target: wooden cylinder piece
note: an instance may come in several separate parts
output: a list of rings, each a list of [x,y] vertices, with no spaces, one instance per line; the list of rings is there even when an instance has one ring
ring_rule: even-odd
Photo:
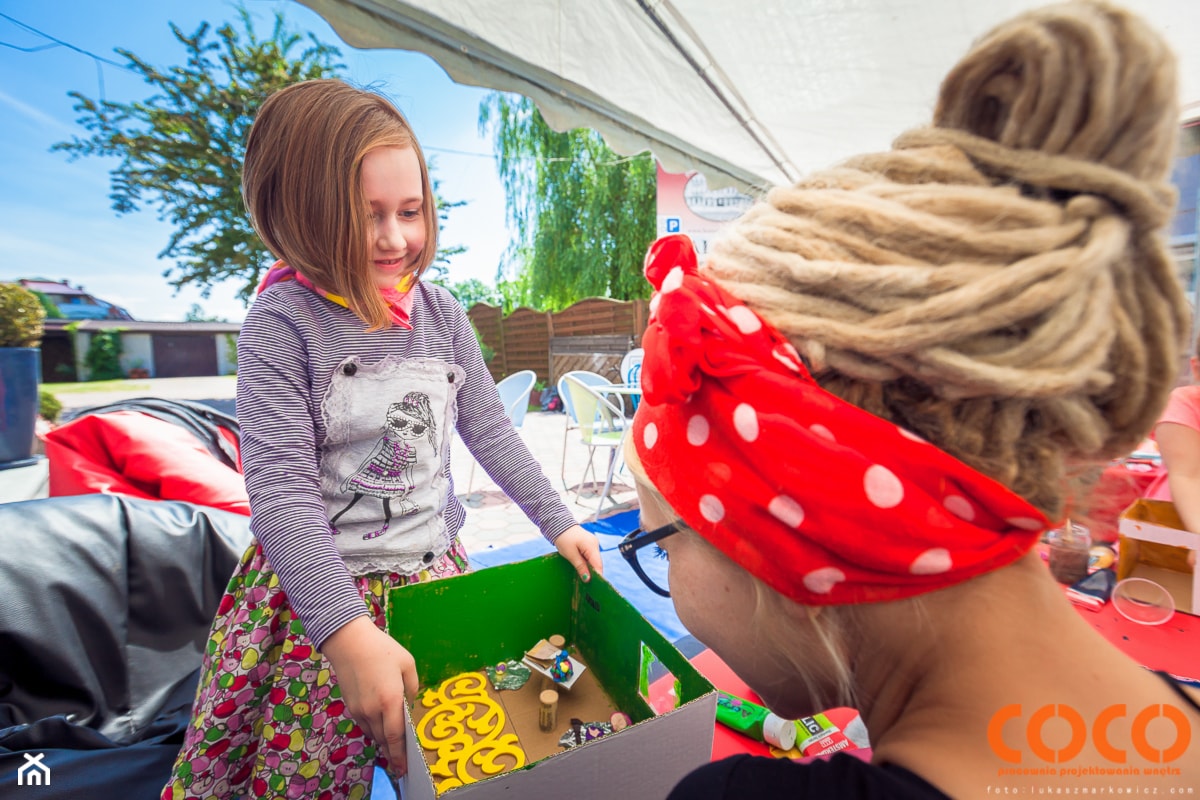
[[[556,691],[548,689],[541,692],[539,696],[540,705],[539,712],[539,727],[542,732],[550,732],[554,730],[557,724],[557,712],[558,694]]]

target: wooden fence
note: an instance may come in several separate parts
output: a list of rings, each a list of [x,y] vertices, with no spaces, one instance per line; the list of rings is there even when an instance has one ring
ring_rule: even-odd
[[[648,314],[646,300],[618,301],[602,298],[590,298],[578,302],[560,312],[539,312],[523,307],[504,317],[499,308],[478,303],[467,312],[484,343],[496,353],[488,364],[493,378],[497,380],[521,370],[532,369],[547,386],[552,386],[562,374],[579,368],[593,371],[619,382],[619,364],[625,353],[640,345]]]

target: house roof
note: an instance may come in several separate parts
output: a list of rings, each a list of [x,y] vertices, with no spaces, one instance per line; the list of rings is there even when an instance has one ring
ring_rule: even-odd
[[[131,333],[188,333],[201,334],[238,333],[241,327],[241,323],[203,322],[163,322],[120,320],[86,320],[73,322],[68,320],[45,320],[45,331],[62,331],[71,325],[76,332],[87,332],[116,329]]]
[[[17,282],[25,288],[33,291],[37,291],[47,294],[51,294],[77,296],[90,296],[86,291],[71,286],[65,281],[59,282],[40,279],[21,279]]]

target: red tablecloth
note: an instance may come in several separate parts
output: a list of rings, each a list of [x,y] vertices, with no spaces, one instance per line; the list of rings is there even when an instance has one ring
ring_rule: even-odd
[[[1080,614],[1103,636],[1137,662],[1150,669],[1162,670],[1192,682],[1200,682],[1200,617],[1177,611],[1168,622],[1154,626],[1141,625],[1130,621],[1119,614],[1109,602],[1098,611],[1094,612],[1077,607]]]

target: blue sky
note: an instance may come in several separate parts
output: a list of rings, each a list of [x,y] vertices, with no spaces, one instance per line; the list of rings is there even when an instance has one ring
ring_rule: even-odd
[[[168,242],[171,226],[159,221],[152,205],[118,217],[109,204],[109,171],[117,161],[93,157],[70,161],[65,153],[49,151],[52,144],[86,133],[76,121],[68,91],[76,90],[94,99],[100,96],[120,102],[147,98],[150,88],[137,75],[62,45],[28,52],[53,42],[0,16],[0,281],[26,277],[64,278],[146,320],[181,320],[194,302],[207,313],[239,321],[246,313],[233,283],[215,286],[207,300],[193,287],[175,292],[161,275],[173,262],[156,257]],[[318,15],[297,3],[274,0],[247,0],[260,35],[269,35],[274,12],[282,10],[291,30],[310,32],[341,50],[347,78],[358,84],[375,84],[406,113],[434,166],[446,200],[466,200],[468,205],[452,210],[442,241],[469,248],[450,265],[450,280],[477,278],[491,284],[508,238],[504,216],[504,195],[491,156],[491,143],[477,131],[478,106],[486,91],[453,83],[435,62],[423,55],[398,51],[358,51],[344,44]],[[122,0],[104,3],[93,0],[0,0],[0,13],[86,52],[123,64],[113,49],[123,47],[161,68],[183,63],[183,49],[170,32],[169,21],[189,34],[204,20],[216,26],[237,19],[235,3],[224,0]]]

